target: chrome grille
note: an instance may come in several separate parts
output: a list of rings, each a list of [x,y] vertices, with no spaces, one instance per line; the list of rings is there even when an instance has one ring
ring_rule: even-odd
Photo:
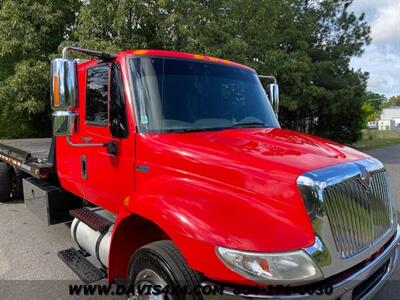
[[[387,175],[386,171],[382,170],[371,174],[370,186],[366,186],[361,177],[357,177],[326,187],[323,192],[324,206],[331,228],[335,240],[336,246],[342,258],[348,258],[357,254],[366,249],[387,232],[391,228],[392,218],[392,209]]]

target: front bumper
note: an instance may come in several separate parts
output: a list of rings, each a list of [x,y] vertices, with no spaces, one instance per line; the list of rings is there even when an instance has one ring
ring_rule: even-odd
[[[233,289],[225,288],[224,291],[225,296],[219,299],[274,299],[286,299],[307,300],[320,299],[350,300],[369,299],[373,297],[388,280],[396,268],[398,261],[398,247],[400,240],[400,227],[398,224],[396,236],[381,254],[370,263],[346,278],[332,285],[333,289],[332,293],[329,295],[324,294],[320,295],[312,294],[308,293],[304,294],[272,295],[262,295],[261,293],[256,295],[248,294],[236,294]],[[205,295],[204,299],[215,299],[215,297],[209,297]],[[204,285],[216,285],[212,283],[204,283]]]

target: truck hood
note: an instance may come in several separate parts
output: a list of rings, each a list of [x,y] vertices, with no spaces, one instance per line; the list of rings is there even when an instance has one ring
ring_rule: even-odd
[[[353,149],[322,138],[283,129],[274,128],[272,129],[238,129],[204,132],[151,135],[142,135],[138,146],[145,146],[144,152],[137,153],[146,153],[148,161],[161,161],[164,166],[178,169],[254,191],[260,190],[254,180],[254,176],[269,177],[274,177],[280,180],[290,180],[295,182],[298,176],[303,173],[329,166],[362,159],[369,156]],[[153,158],[147,156],[152,154],[157,156]],[[264,186],[261,191],[265,193]]]
[[[367,155],[347,147],[319,138],[283,129],[256,129],[252,128],[190,133],[162,134],[138,134],[136,144],[137,162],[137,177],[138,194],[152,197],[152,201],[142,201],[146,208],[142,211],[153,212],[160,209],[160,224],[166,222],[176,230],[194,239],[232,248],[256,251],[285,251],[311,246],[314,242],[315,235],[296,182],[298,177],[303,173],[329,166],[364,159]],[[282,240],[282,233],[296,238]],[[268,233],[268,238],[259,238],[264,232]]]

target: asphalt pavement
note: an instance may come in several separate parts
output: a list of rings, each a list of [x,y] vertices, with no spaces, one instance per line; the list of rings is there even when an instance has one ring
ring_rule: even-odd
[[[366,151],[371,155],[381,160],[385,165],[389,174],[393,199],[394,206],[397,212],[397,217],[400,222],[400,145],[395,145],[397,146],[393,146]],[[391,300],[395,300],[400,299],[400,268],[399,266],[391,278],[386,284],[382,290],[378,293],[374,299],[378,300],[380,299]]]
[[[74,246],[67,225],[46,226],[26,209],[22,201],[13,201],[6,203],[0,203],[0,300],[51,299],[71,299],[68,286],[72,283],[80,283],[74,273],[60,261],[56,254],[60,250]],[[390,175],[391,186],[396,210],[400,212],[400,145],[368,151],[368,153],[376,157],[384,162]],[[388,300],[400,299],[400,273],[399,268],[392,278],[375,298]],[[92,297],[89,299],[106,299],[104,298]]]

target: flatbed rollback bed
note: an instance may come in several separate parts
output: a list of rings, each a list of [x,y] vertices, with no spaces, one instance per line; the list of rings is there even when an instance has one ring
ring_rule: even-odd
[[[69,212],[71,209],[82,208],[82,200],[64,190],[60,187],[56,173],[55,164],[55,142],[54,138],[38,138],[36,139],[20,139],[0,140],[0,181],[10,181],[10,184],[2,184],[0,190],[0,202],[7,202],[10,198],[19,199],[23,197],[27,208],[49,225],[67,222],[73,219]],[[8,185],[9,189],[5,189]]]
[[[34,177],[41,179],[47,179],[49,175],[55,171],[54,166],[54,139],[50,138],[39,138],[35,139],[20,139],[0,140],[0,160]]]

